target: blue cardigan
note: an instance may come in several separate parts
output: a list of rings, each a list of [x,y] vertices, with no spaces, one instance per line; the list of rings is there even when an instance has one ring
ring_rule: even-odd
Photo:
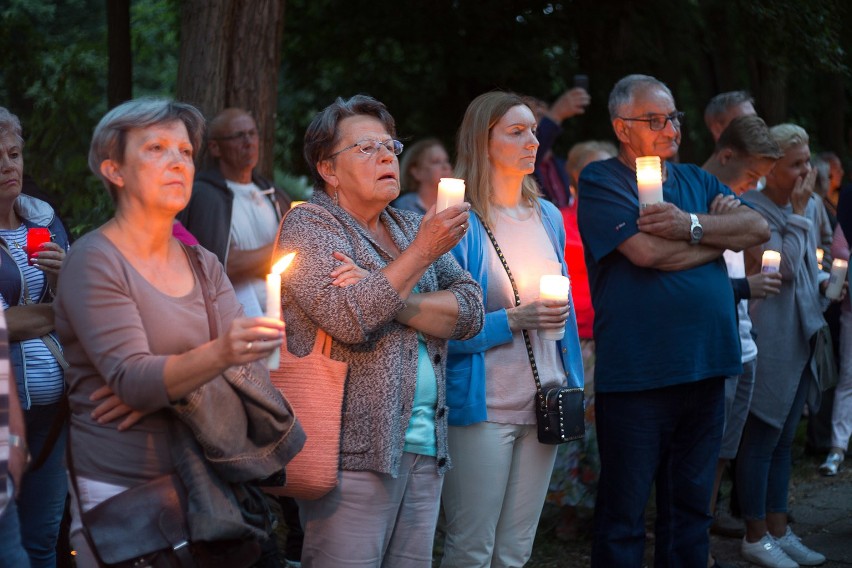
[[[447,387],[448,423],[453,426],[464,426],[487,420],[486,397],[485,352],[498,345],[512,342],[512,332],[509,327],[506,309],[485,313],[485,321],[481,332],[468,340],[450,340],[446,375]],[[483,304],[487,306],[487,250],[493,247],[477,215],[470,215],[470,230],[451,252],[463,268],[469,271],[482,288]],[[582,388],[584,383],[582,359],[572,298],[571,309],[566,325],[565,336],[559,343],[567,385]],[[553,204],[544,200],[539,200],[545,230],[562,265],[562,274],[568,276],[564,257],[565,241],[564,225],[561,214]],[[535,388],[532,381],[529,386],[531,398]]]

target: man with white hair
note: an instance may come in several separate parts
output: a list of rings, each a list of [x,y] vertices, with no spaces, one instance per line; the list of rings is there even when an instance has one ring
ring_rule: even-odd
[[[709,503],[722,434],[724,407],[724,377],[742,373],[733,294],[722,255],[725,249],[739,250],[762,243],[770,236],[766,222],[754,211],[741,205],[726,186],[696,166],[672,164],[681,140],[682,117],[666,84],[646,75],[630,75],[617,82],[610,95],[609,108],[613,129],[620,143],[618,157],[588,165],[580,175],[579,224],[586,255],[595,312],[594,333],[596,341],[596,417],[601,462],[591,566],[597,567],[639,567],[643,565],[645,534],[643,515],[653,484],[657,484],[656,558],[673,566],[704,566],[709,555]],[[640,208],[634,160],[643,156],[658,156],[662,161],[663,202]]]

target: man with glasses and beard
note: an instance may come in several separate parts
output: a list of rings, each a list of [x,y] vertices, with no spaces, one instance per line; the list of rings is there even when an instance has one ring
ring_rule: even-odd
[[[696,166],[671,164],[680,146],[682,113],[677,111],[670,89],[653,77],[632,74],[617,82],[608,102],[613,127],[620,144],[618,157],[589,164],[580,175],[578,221],[586,256],[595,315],[596,363],[596,417],[601,463],[596,509],[592,567],[642,567],[645,539],[644,513],[652,485],[656,485],[655,557],[657,565],[694,567],[706,565],[709,548],[708,530],[711,519],[708,508],[721,441],[724,415],[724,377],[742,373],[733,294],[722,255],[725,249],[740,250],[767,241],[770,230],[760,215],[741,205],[728,188]],[[640,208],[635,169],[636,157],[656,156],[662,159],[663,202]]]

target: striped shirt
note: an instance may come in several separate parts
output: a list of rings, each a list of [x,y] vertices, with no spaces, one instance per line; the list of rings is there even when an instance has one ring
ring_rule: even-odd
[[[64,391],[64,377],[61,367],[43,341],[39,337],[21,341],[24,359],[24,376],[19,378],[27,392],[20,392],[19,396],[24,397],[29,393],[30,405],[46,405],[60,401]],[[23,224],[16,229],[10,230],[0,229],[0,235],[7,243],[11,254],[26,280],[27,300],[11,299],[14,303],[10,304],[9,300],[0,293],[0,301],[4,310],[9,309],[10,305],[29,303],[41,296],[46,282],[44,273],[37,268],[28,264],[26,251],[27,229]]]

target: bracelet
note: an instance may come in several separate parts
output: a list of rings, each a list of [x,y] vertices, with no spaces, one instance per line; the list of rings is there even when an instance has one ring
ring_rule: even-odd
[[[16,434],[9,434],[9,444],[10,448],[22,448],[26,453],[28,449],[26,441],[23,437]]]
[[[9,434],[9,444],[10,448],[18,448],[22,449],[26,457],[24,466],[25,470],[28,469],[30,464],[32,460],[32,457],[29,451],[25,438],[19,435],[15,434]]]

